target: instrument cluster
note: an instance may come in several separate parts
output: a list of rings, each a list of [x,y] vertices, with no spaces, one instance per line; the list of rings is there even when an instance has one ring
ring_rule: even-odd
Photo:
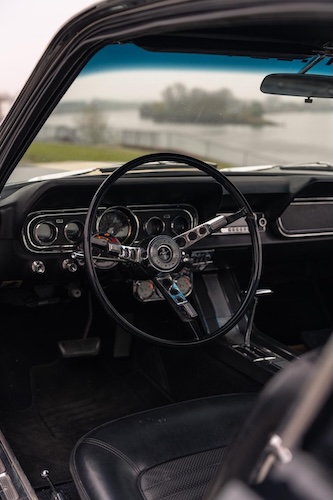
[[[194,207],[190,205],[172,205],[164,206],[137,206],[133,207],[117,206],[100,208],[96,218],[96,232],[107,234],[118,239],[120,243],[130,245],[139,243],[146,239],[162,234],[174,236],[194,227],[198,222],[198,216]],[[71,251],[79,245],[82,240],[85,221],[88,209],[81,209],[77,210],[64,210],[36,212],[29,214],[25,223],[22,235],[25,246],[31,251],[39,253],[44,252],[62,253]]]

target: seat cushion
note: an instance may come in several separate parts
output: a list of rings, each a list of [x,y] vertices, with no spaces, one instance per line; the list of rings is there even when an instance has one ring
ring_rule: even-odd
[[[105,500],[147,499],[192,500],[203,498],[206,487],[223,459],[225,451],[236,433],[252,408],[256,398],[256,394],[237,394],[219,396],[179,403],[152,410],[139,413],[104,424],[85,435],[77,444],[72,453],[70,465],[73,478],[82,498]]]

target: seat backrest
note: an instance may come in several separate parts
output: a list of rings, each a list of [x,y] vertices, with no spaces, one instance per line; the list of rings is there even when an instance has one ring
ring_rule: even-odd
[[[226,458],[211,485],[204,500],[216,500],[219,493],[228,482],[235,480],[248,484],[256,466],[272,434],[275,433],[303,387],[311,380],[316,368],[316,363],[320,356],[320,350],[315,350],[303,355],[291,363],[268,382],[257,401],[251,413],[228,450]]]

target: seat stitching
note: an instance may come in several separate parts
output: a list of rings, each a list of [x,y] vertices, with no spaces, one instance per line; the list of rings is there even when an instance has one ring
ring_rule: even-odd
[[[186,469],[184,469],[180,472],[176,472],[173,474],[169,475],[169,478],[172,479],[187,472],[191,472],[195,471],[199,469],[204,469],[211,466],[218,465],[222,462],[213,462],[215,463],[207,464],[204,466],[198,466],[193,468],[189,467]],[[162,463],[145,470],[140,474],[142,478],[144,474],[146,474],[153,469],[154,469],[162,465],[164,465],[173,461],[179,460],[181,457],[170,460],[172,461]],[[226,451],[224,450],[228,447],[226,446],[221,446],[223,447],[214,448],[210,450],[204,450],[203,452],[195,453],[189,456],[193,456],[212,451],[222,450]],[[158,483],[154,483],[154,485],[158,485],[166,481],[159,481]],[[225,458],[224,457],[224,454],[223,453],[221,459]],[[147,490],[149,489],[148,487]]]
[[[168,478],[155,483],[153,485],[143,489],[144,492],[148,491],[158,486],[171,480],[188,472],[194,472],[198,470],[203,470],[208,469],[221,464],[221,462],[215,462],[213,463],[205,465],[207,466],[201,467],[189,468],[180,472],[168,476]],[[144,471],[144,473],[140,475],[142,479],[143,475],[148,471]]]
[[[179,493],[190,489],[194,487],[195,485],[196,487],[204,484],[208,481],[205,479],[198,482],[194,483],[189,486],[186,486],[172,493],[170,493],[164,496],[159,496],[159,500],[161,500],[166,499],[175,495]],[[145,492],[149,490],[141,490]],[[216,465],[215,463],[214,465]]]
[[[109,452],[114,454],[123,460],[129,465],[130,465],[137,474],[140,474],[141,471],[137,468],[130,458],[126,456],[126,455],[116,448],[102,441],[92,438],[86,438],[84,441],[89,444],[91,444],[102,448]]]

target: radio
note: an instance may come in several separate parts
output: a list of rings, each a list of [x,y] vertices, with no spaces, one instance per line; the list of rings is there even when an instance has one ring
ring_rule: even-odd
[[[249,229],[244,216],[236,221],[226,226],[211,234],[221,236],[219,235],[242,234],[249,234]],[[265,217],[264,213],[256,213],[256,220],[258,228],[260,232],[264,232],[266,230],[267,220]],[[222,213],[216,214],[226,216],[230,215],[232,212]]]

